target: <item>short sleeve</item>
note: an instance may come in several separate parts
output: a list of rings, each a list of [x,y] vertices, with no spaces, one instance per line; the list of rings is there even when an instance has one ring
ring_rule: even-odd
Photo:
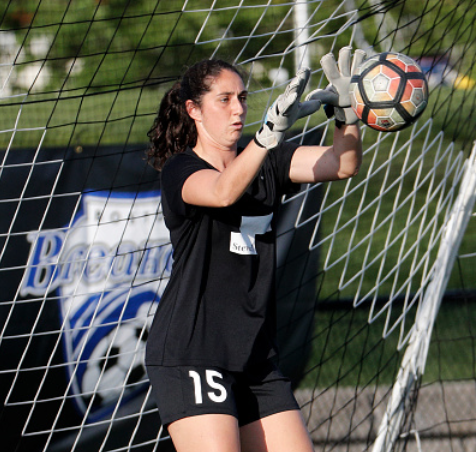
[[[189,216],[193,214],[194,208],[183,201],[182,194],[182,189],[185,182],[190,175],[200,170],[210,168],[204,161],[187,152],[176,154],[167,161],[161,172],[161,188],[162,194],[166,199],[169,207],[172,212],[178,215],[185,216]]]
[[[279,190],[281,195],[295,193],[300,190],[301,186],[300,184],[293,183],[289,177],[292,157],[299,145],[295,143],[285,142],[269,153],[269,159],[277,179]]]

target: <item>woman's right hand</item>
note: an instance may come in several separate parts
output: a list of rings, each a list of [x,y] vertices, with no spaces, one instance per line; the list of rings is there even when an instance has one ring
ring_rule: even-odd
[[[307,67],[298,71],[296,75],[286,88],[285,92],[278,97],[268,110],[262,126],[255,136],[255,141],[258,146],[265,148],[269,150],[276,148],[284,140],[284,132],[290,128],[297,120],[313,113],[319,109],[322,102],[318,99],[312,99],[300,102],[301,97],[307,85],[310,75],[310,71]]]

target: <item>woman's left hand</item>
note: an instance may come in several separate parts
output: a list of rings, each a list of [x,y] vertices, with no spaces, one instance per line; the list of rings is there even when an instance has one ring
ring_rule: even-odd
[[[337,64],[332,53],[324,55],[321,60],[321,66],[330,84],[325,90],[319,89],[312,91],[306,98],[306,100],[318,99],[331,107],[331,114],[326,107],[326,112],[330,116],[335,115],[336,120],[347,125],[358,123],[358,118],[351,107],[350,96],[350,87],[351,79],[366,56],[366,52],[357,48],[351,66],[351,47],[344,47],[340,50]]]

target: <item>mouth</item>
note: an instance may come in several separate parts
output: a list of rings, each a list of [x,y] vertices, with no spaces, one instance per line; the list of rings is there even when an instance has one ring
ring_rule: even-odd
[[[243,123],[241,122],[236,122],[232,124],[232,127],[237,129],[242,130],[243,128]]]

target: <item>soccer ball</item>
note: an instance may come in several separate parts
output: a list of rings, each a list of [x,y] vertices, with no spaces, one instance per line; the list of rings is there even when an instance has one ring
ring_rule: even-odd
[[[357,116],[367,125],[374,129],[385,132],[401,130],[414,122],[424,111],[428,102],[428,84],[421,67],[411,58],[403,54],[387,52],[375,55],[365,60],[359,67],[356,74],[352,76],[350,88],[351,105]]]

